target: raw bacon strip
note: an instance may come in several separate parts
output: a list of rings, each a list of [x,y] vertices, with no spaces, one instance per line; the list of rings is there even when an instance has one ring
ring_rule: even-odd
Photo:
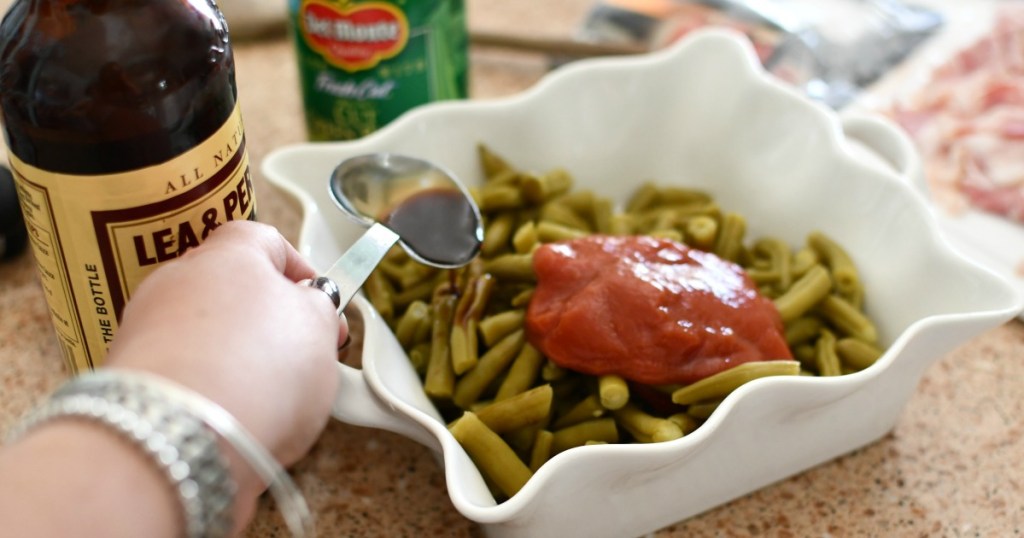
[[[922,155],[930,188],[937,203],[952,211],[959,211],[969,206],[1024,223],[1024,6],[1003,6],[996,18],[997,22],[992,32],[935,70],[929,83],[908,101],[896,105],[888,112],[914,139]]]

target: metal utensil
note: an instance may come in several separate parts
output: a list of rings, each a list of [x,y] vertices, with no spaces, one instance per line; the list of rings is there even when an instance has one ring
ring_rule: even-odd
[[[439,268],[455,268],[465,265],[478,253],[483,237],[483,227],[479,209],[466,189],[451,172],[431,162],[399,154],[377,153],[353,157],[343,161],[335,168],[327,184],[331,197],[344,213],[369,229],[322,276],[307,283],[330,295],[340,313],[394,244],[399,243],[414,260]]]

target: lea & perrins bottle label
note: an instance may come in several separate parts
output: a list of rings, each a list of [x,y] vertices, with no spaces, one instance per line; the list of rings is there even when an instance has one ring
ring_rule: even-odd
[[[291,25],[295,41],[308,135],[311,140],[349,140],[364,136],[382,127],[417,105],[439,100],[466,98],[468,91],[468,38],[463,0],[288,0]]]
[[[72,374],[102,365],[125,304],[140,281],[160,264],[176,258],[202,242],[215,227],[230,220],[255,219],[255,202],[234,78],[234,63],[225,21],[212,0],[16,0],[0,25],[0,103],[12,172],[51,316],[68,368]]]

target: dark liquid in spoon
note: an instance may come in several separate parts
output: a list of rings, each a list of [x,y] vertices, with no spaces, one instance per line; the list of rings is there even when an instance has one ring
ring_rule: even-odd
[[[449,189],[427,189],[411,196],[392,209],[382,220],[383,224],[396,233],[407,246],[425,260],[443,265],[462,265],[469,262],[479,251],[481,239],[479,220],[468,197],[459,190]]]

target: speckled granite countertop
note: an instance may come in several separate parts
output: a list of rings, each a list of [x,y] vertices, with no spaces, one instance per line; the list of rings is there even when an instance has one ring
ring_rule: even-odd
[[[982,335],[932,365],[892,433],[874,444],[654,534],[658,537],[749,536],[1024,536],[1024,324],[1016,320]],[[315,513],[322,536],[359,537],[481,536],[480,529],[457,513],[447,496],[442,469],[428,449],[394,434],[332,422],[311,454],[294,468],[294,475]],[[239,90],[263,220],[280,228],[289,239],[297,239],[300,214],[290,200],[265,182],[259,173],[260,161],[272,148],[305,140],[291,42],[280,38],[236,44]],[[0,434],[66,377],[31,257],[28,253],[0,267]],[[589,0],[468,0],[470,23],[475,30],[527,31],[539,35],[567,36],[589,6]],[[546,71],[546,60],[537,56],[482,49],[472,51],[472,97],[487,98],[514,93],[530,86]],[[264,501],[248,536],[256,537],[288,535],[270,498]]]

